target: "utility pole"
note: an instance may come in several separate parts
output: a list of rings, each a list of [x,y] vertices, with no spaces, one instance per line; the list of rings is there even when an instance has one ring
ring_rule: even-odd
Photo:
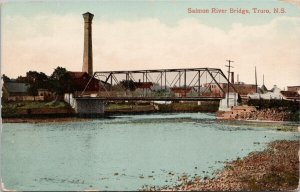
[[[225,65],[227,68],[228,66],[228,72],[227,87],[227,107],[229,107],[229,86],[230,72],[230,68],[234,68],[235,67],[231,66],[231,63],[235,61],[227,60],[225,61],[228,61],[229,65]]]
[[[255,67],[255,82],[256,90],[256,94],[258,92],[257,85],[257,78],[256,65]]]

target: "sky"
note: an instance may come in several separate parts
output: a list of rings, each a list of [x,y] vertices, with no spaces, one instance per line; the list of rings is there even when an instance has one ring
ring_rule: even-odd
[[[213,67],[220,68],[226,73],[226,60],[233,60],[233,71],[239,75],[239,80],[246,83],[255,84],[254,68],[257,67],[258,84],[262,85],[263,73],[265,78],[265,84],[269,89],[276,85],[282,89],[287,86],[300,85],[300,0],[215,0],[211,1],[197,0],[174,0],[156,1],[152,0],[104,1],[52,1],[48,0],[24,1],[11,1],[3,0],[1,6],[1,73],[13,78],[25,75],[27,71],[32,70],[40,71],[50,75],[57,66],[65,67],[68,71],[81,71],[83,59],[83,28],[84,24],[82,14],[88,11],[94,14],[93,25],[93,53],[94,71],[156,69]],[[210,13],[198,14],[188,13],[188,8],[195,9],[209,9]],[[228,13],[230,8],[237,9],[248,9],[250,14]],[[252,8],[272,10],[270,14],[264,13],[254,13]],[[228,10],[223,14],[211,13],[212,8]],[[286,12],[276,14],[272,12],[274,8],[283,8]]]

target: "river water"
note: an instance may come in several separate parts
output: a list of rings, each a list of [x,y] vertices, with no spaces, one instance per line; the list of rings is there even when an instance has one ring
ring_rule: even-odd
[[[277,129],[297,127],[297,125],[290,123],[265,123],[218,121],[213,114],[193,113],[162,114],[119,116],[113,118],[92,120],[80,122],[46,123],[31,124],[27,123],[8,123],[2,125],[1,150],[1,178],[6,188],[17,190],[45,190],[49,191],[58,190],[137,190],[146,185],[162,186],[167,185],[175,185],[179,176],[184,174],[192,176],[198,175],[212,177],[214,172],[224,166],[224,161],[232,160],[238,157],[244,157],[250,152],[263,149],[269,141],[286,139],[290,140],[299,139],[299,133],[278,131]]]

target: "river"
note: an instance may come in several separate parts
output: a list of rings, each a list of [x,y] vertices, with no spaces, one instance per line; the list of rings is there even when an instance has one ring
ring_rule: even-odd
[[[178,177],[184,174],[192,176],[211,177],[216,170],[223,168],[224,162],[245,156],[250,152],[263,149],[269,141],[286,139],[290,140],[299,139],[299,132],[276,131],[278,129],[293,128],[299,126],[292,123],[268,123],[233,121],[216,121],[214,114],[194,113],[178,113],[176,114],[162,114],[117,116],[107,119],[92,119],[88,121],[55,123],[7,123],[2,125],[1,146],[1,177],[5,187],[9,189],[30,191],[35,190],[51,191],[58,190],[137,190],[146,185],[162,186],[167,185],[176,185]]]

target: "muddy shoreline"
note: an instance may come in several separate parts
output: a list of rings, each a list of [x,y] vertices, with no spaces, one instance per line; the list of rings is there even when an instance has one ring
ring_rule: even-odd
[[[158,114],[179,113],[210,113],[215,114],[217,120],[226,121],[241,121],[248,122],[269,123],[275,123],[296,122],[294,121],[283,121],[261,120],[239,119],[219,119],[218,117],[218,113],[209,112],[205,112],[191,111],[185,110],[187,111],[113,111],[105,112],[104,114],[100,115],[89,115],[81,116],[74,114],[51,114],[45,115],[47,114],[37,115],[25,115],[17,117],[1,117],[2,123],[41,123],[62,122],[70,122],[87,121],[91,119],[107,119],[114,118],[114,116],[129,115],[151,114]]]
[[[32,117],[34,118],[2,118],[2,123],[57,123],[62,122],[60,123],[67,122],[75,122],[82,121],[86,121],[89,119],[83,118],[70,117],[52,118],[36,118]]]
[[[156,186],[142,188],[142,190],[149,191],[163,191],[167,190],[174,191],[186,190],[191,191],[291,191],[297,189],[299,181],[299,157],[298,153],[299,149],[299,141],[274,141],[268,144],[267,148],[265,150],[248,154],[245,158],[227,162],[223,170],[216,173],[215,177],[209,178],[202,178],[198,177],[188,178],[187,176],[183,176],[178,179],[179,184],[175,186],[155,187]]]

